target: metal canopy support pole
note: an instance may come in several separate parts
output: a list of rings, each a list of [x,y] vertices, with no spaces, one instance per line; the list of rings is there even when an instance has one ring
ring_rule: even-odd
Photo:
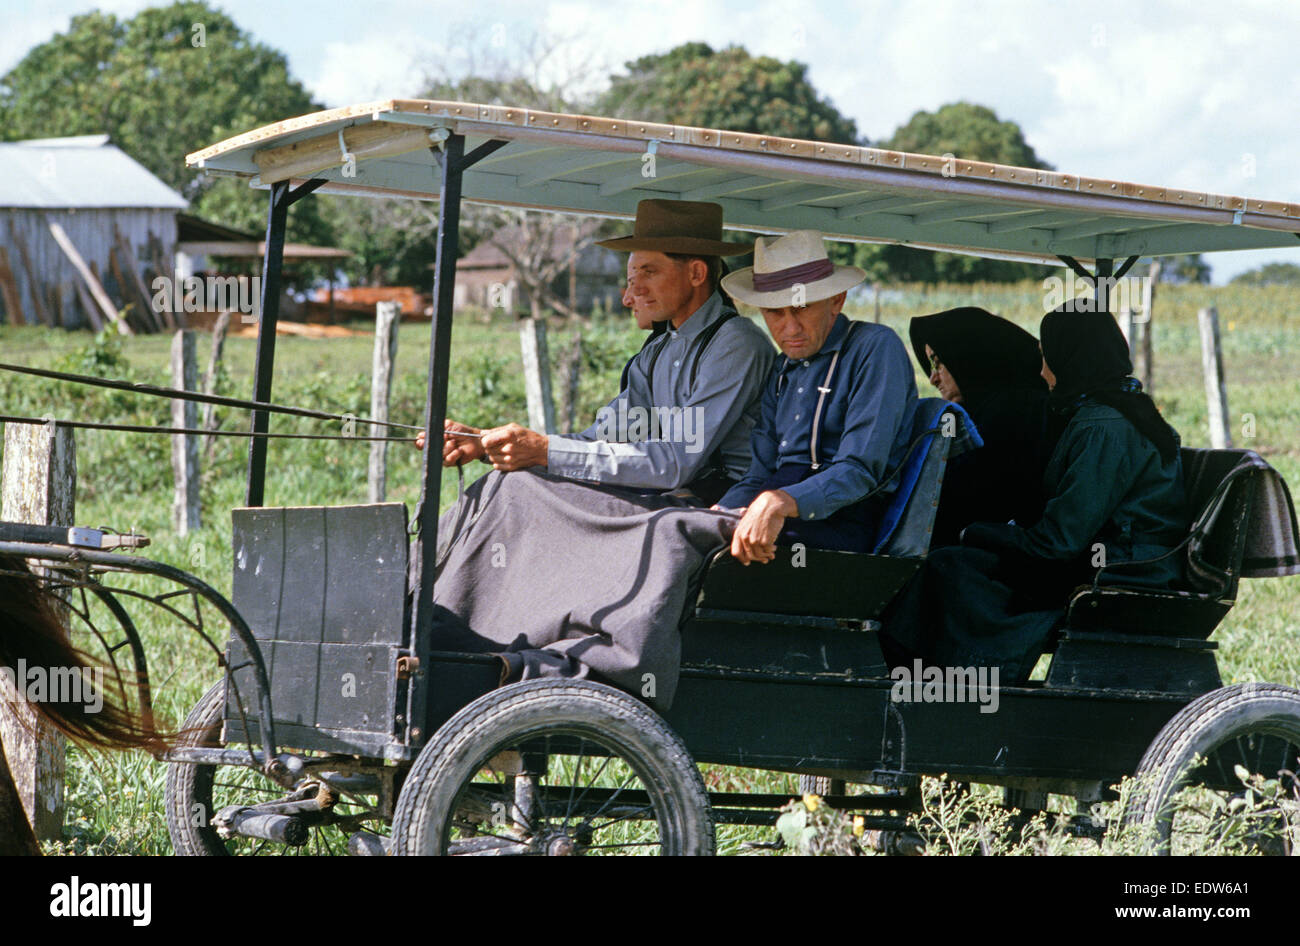
[[[1118,280],[1127,274],[1132,267],[1140,258],[1138,255],[1130,255],[1114,274],[1114,279]]]
[[[1136,257],[1131,257],[1126,261],[1119,274],[1115,274],[1113,258],[1097,258],[1095,272],[1089,273],[1085,266],[1072,257],[1065,255],[1057,255],[1059,259],[1079,275],[1093,284],[1094,289],[1095,311],[1109,311],[1111,283],[1121,275],[1136,261]]]
[[[417,513],[418,544],[418,571],[412,642],[414,655],[424,655],[430,648],[433,620],[433,591],[441,485],[442,431],[445,421],[454,294],[455,267],[458,257],[458,237],[464,146],[464,137],[453,133],[444,141],[440,161],[439,216],[436,245],[434,292],[434,315],[431,335],[425,421],[426,441],[422,456],[423,465],[422,492]],[[427,702],[426,687],[411,687],[409,717],[411,725],[410,742],[421,741]]]
[[[507,145],[506,141],[490,140],[465,156],[463,135],[451,134],[444,140],[440,157],[439,216],[436,247],[434,293],[434,315],[431,333],[425,427],[427,440],[423,454],[422,492],[417,512],[418,550],[415,605],[412,620],[413,635],[411,641],[414,655],[420,656],[430,651],[433,623],[433,597],[441,484],[442,430],[445,422],[456,268],[459,251],[458,235],[463,172],[476,161]],[[429,688],[416,685],[409,692],[409,742],[419,744],[428,734],[423,731]]]
[[[1095,308],[1097,312],[1109,312],[1111,298],[1112,280],[1114,269],[1114,260],[1110,258],[1097,258],[1094,278]]]
[[[295,202],[327,182],[323,179],[311,179],[290,192],[289,180],[272,183],[269,194],[268,219],[264,251],[253,401],[270,402],[280,297],[283,256],[288,209]],[[263,506],[268,438],[253,436],[250,440],[246,503],[250,508]],[[252,432],[265,433],[268,429],[268,413],[256,410],[252,416]]]
[[[273,183],[270,190],[262,278],[254,386],[252,400],[269,402],[271,394],[275,345],[281,282],[284,241],[289,203],[289,181]],[[250,440],[246,503],[250,507],[261,507],[263,503],[268,439],[253,436]],[[268,413],[256,410],[252,415],[252,432],[265,433],[268,429]]]
[[[1073,257],[1066,255],[1058,255],[1058,259],[1060,260],[1086,281],[1093,282],[1093,274],[1089,272],[1086,268]]]

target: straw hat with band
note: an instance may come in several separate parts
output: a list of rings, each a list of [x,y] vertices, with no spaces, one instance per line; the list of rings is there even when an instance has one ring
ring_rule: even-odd
[[[722,287],[738,300],[760,308],[783,308],[795,303],[794,287],[802,286],[799,302],[806,304],[830,298],[863,282],[866,277],[865,271],[857,267],[833,264],[828,258],[822,233],[810,230],[798,230],[777,238],[759,238],[754,249],[754,265],[736,271],[723,278]]]
[[[638,202],[633,235],[599,242],[599,246],[622,252],[641,250],[695,256],[733,256],[749,253],[753,248],[753,243],[735,243],[722,241],[723,208],[717,203],[656,199],[645,199]]]

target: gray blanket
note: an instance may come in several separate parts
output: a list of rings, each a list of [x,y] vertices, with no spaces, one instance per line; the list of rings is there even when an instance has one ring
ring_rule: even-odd
[[[680,625],[713,553],[729,544],[738,516],[684,505],[681,500],[586,485],[532,471],[489,473],[471,485],[459,502],[440,517],[434,600],[436,607],[434,648],[513,653],[522,657],[524,679],[546,676],[584,677],[592,672],[666,710],[672,703],[680,670]]]

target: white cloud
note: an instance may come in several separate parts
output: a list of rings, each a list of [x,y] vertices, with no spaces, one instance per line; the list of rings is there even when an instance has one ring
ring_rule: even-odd
[[[327,42],[314,70],[302,79],[312,94],[329,108],[382,98],[414,97],[423,89],[425,67],[433,55],[433,45],[414,37],[395,38],[383,32],[364,36]]]

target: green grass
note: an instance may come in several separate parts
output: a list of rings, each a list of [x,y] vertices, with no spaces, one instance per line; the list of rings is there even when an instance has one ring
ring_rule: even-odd
[[[1208,445],[1195,310],[1215,304],[1221,317],[1230,410],[1239,436],[1245,414],[1254,415],[1254,436],[1235,441],[1260,453],[1292,484],[1300,484],[1300,374],[1295,365],[1300,305],[1286,290],[1161,286],[1154,337],[1156,401],[1189,446]],[[77,522],[143,531],[154,539],[149,556],[193,571],[224,593],[231,591],[230,509],[243,503],[247,440],[221,437],[202,481],[203,528],[185,538],[170,528],[170,445],[165,437],[79,430]],[[58,849],[104,853],[171,853],[162,813],[163,766],[139,754],[90,755],[69,751],[67,828]],[[1216,633],[1224,683],[1258,680],[1300,686],[1300,578],[1243,582],[1237,604]],[[511,325],[463,317],[455,324],[449,415],[479,425],[526,419],[516,333]],[[368,413],[372,338],[279,339],[273,400],[363,416]],[[90,335],[0,326],[0,360],[168,384],[168,337],[148,337],[96,344]],[[328,505],[365,501],[367,444],[335,441],[272,441],[265,502],[272,505]],[[158,399],[58,384],[0,372],[0,413],[162,425],[169,423],[169,406]],[[221,673],[211,652],[176,621],[139,613],[158,705],[165,718],[176,725]],[[978,304],[1036,330],[1043,289],[1027,286],[903,287],[886,299],[882,321],[906,337],[907,318],[959,305]],[[589,329],[579,405],[579,425],[586,425],[616,387],[619,368],[642,340],[629,324],[617,319]],[[428,326],[408,323],[401,328],[391,411],[396,422],[420,423],[425,398]],[[796,779],[782,774],[705,767],[710,789],[796,792]],[[419,495],[419,453],[406,444],[389,448],[389,497],[413,509]],[[234,337],[228,341],[220,391],[242,397],[251,395],[254,340]],[[771,829],[724,828],[719,831],[719,851],[742,854],[745,840],[774,840]],[[339,429],[330,423],[276,417],[272,430],[333,433]],[[242,428],[246,414],[218,410],[225,429]],[[445,476],[440,499],[444,506],[456,496],[455,476]],[[552,351],[559,349],[568,331],[552,330]],[[199,362],[206,366],[206,336],[200,336]],[[918,390],[933,393],[918,369]],[[126,582],[142,589],[149,581],[132,577]]]

